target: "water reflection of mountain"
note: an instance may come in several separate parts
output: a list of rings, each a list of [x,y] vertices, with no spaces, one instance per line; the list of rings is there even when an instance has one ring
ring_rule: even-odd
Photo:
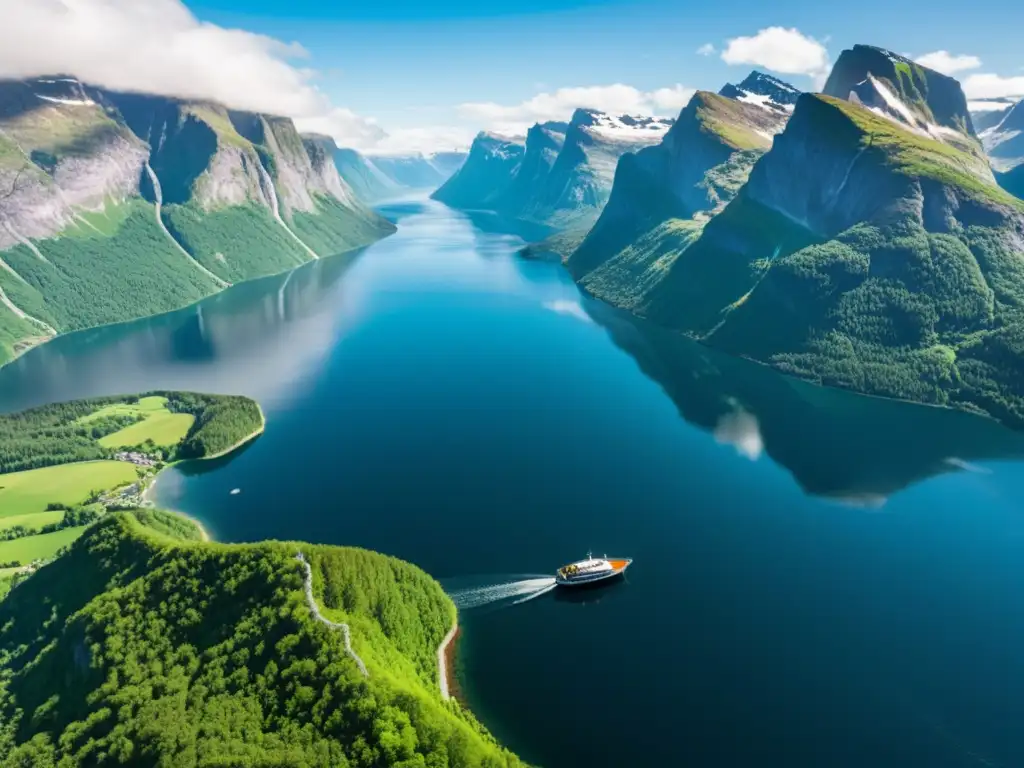
[[[185,309],[158,316],[62,336],[34,350],[0,370],[0,411],[16,410],[48,402],[158,388],[178,388],[247,394],[264,400],[282,396],[295,381],[312,370],[330,349],[343,314],[337,311],[338,303],[347,300],[341,278],[359,255],[359,251],[314,261],[288,273],[241,284]]]
[[[588,300],[584,305],[593,319],[606,328],[613,342],[636,360],[642,370],[665,390],[685,420],[712,433],[719,442],[732,444],[739,452],[753,458],[763,452],[790,471],[806,492],[864,505],[881,503],[887,496],[918,481],[943,472],[973,469],[972,463],[990,459],[1024,458],[1024,434],[1012,432],[991,420],[956,411],[862,396],[784,377],[766,367],[720,353],[616,311],[598,302]]]

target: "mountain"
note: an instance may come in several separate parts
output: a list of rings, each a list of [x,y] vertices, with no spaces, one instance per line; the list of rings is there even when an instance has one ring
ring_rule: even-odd
[[[537,191],[531,218],[563,226],[575,221],[596,219],[609,197],[618,160],[625,153],[659,142],[672,125],[671,119],[626,115],[614,116],[594,110],[577,109],[569,122],[562,147],[541,188]]]
[[[883,49],[866,45],[856,45],[841,53],[825,84],[823,94],[863,105],[871,111],[901,123],[914,130],[967,151],[973,151],[974,145],[969,139],[976,137],[966,98],[958,82],[953,78],[925,67],[907,58]]]
[[[1008,171],[1024,162],[1024,100],[1020,100],[998,115],[1000,119],[981,132],[981,140],[994,168],[1001,171]]]
[[[333,156],[334,163],[339,174],[360,199],[369,202],[377,202],[419,190],[435,189],[453,175],[465,160],[467,153],[454,151],[437,153],[432,155],[384,156],[371,156],[350,148],[338,148],[332,138],[313,134],[304,135],[304,140],[317,143]]]
[[[801,94],[787,125],[753,167],[734,197],[703,225],[670,241],[673,248],[629,261],[597,281],[580,254],[568,259],[575,278],[596,295],[725,351],[753,359],[814,382],[875,394],[982,411],[1017,426],[1024,426],[1024,206],[998,186],[975,137],[963,94],[956,81],[877,48],[858,46],[840,57],[825,90],[847,96]],[[641,207],[661,219],[666,197],[657,195]]]
[[[791,111],[801,92],[790,84],[769,75],[754,70],[739,85],[727,84],[719,91],[719,95],[739,101],[756,105]]]
[[[459,152],[445,152],[431,155],[416,154],[406,155],[373,155],[368,158],[371,163],[395,183],[408,189],[424,190],[435,189],[453,175],[465,160],[466,154]]]
[[[539,204],[538,191],[544,189],[553,168],[565,142],[568,124],[563,122],[536,123],[527,133],[522,161],[505,187],[492,202],[492,207],[503,215],[515,218],[536,219],[544,217],[544,212]]]
[[[474,210],[494,210],[494,205],[511,184],[524,158],[525,146],[521,139],[482,131],[474,139],[465,162],[458,171],[431,194],[432,198],[455,208]]]
[[[610,199],[596,224],[566,262],[568,269],[589,291],[622,306],[634,306],[656,282],[685,245],[699,234],[705,222],[735,197],[757,159],[771,146],[772,138],[785,124],[790,110],[761,99],[737,99],[708,92],[696,92],[660,144],[623,156],[619,162]],[[772,90],[787,94],[794,89],[782,88],[754,73],[744,81],[745,85],[769,84]],[[727,86],[723,91],[743,95],[748,92]]]
[[[999,123],[1016,103],[1016,100],[1009,98],[999,98],[969,103],[971,117],[975,130],[980,134]]]
[[[98,89],[66,76],[0,83],[0,305],[0,365],[35,343],[59,333],[176,309],[239,281],[287,270],[307,260],[363,246],[393,231],[393,226],[364,207],[340,178],[329,157],[315,146],[304,144],[290,119],[227,110],[220,105]]]
[[[535,124],[528,132],[525,141],[486,133],[479,134],[463,169],[433,195],[436,199],[458,208],[489,210],[504,216],[565,228],[591,224],[608,199],[618,158],[627,152],[659,142],[671,124],[672,120],[643,116],[614,116],[595,110],[577,109],[568,123],[552,122]],[[496,153],[501,155],[501,162],[496,161]]]
[[[354,548],[275,542],[227,545],[203,541],[190,521],[157,509],[110,513],[88,528],[69,550],[13,588],[0,604],[0,763],[6,766],[83,766],[95,764],[265,766],[450,766],[454,768],[515,768],[521,761],[499,746],[469,712],[441,697],[437,649],[456,618],[456,608],[435,580],[416,567],[388,556]]]
[[[347,148],[339,148],[332,137],[315,134],[303,134],[303,142],[321,147],[324,152],[329,153],[340,176],[359,198],[367,202],[374,202],[398,195],[404,188],[385,174],[365,156],[356,150]]]

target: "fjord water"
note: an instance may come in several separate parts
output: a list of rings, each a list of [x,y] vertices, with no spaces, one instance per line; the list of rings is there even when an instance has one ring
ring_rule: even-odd
[[[165,473],[158,485],[159,503],[194,514],[221,540],[294,539],[368,547],[414,562],[453,587],[537,576],[593,550],[636,558],[626,580],[597,590],[549,593],[507,609],[465,609],[458,655],[460,686],[471,707],[502,741],[533,763],[549,766],[1008,766],[1024,764],[1024,438],[989,421],[959,413],[849,395],[795,382],[643,325],[582,297],[559,266],[515,257],[522,240],[504,223],[416,201],[384,208],[400,232],[360,253],[321,260],[282,276],[241,285],[181,312],[59,338],[0,371],[0,409],[90,395],[167,388],[243,393],[259,398],[269,418],[264,436],[230,457]]]

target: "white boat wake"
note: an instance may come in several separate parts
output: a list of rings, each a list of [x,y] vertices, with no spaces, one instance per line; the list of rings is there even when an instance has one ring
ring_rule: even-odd
[[[510,605],[520,604],[536,598],[552,590],[555,586],[555,578],[548,576],[528,576],[521,578],[478,586],[458,589],[452,591],[448,594],[459,609],[466,610],[504,602]]]

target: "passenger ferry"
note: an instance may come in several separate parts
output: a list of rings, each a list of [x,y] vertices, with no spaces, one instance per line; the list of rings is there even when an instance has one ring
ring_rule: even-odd
[[[623,574],[632,562],[632,558],[610,558],[606,555],[601,558],[595,558],[589,552],[586,559],[565,565],[558,569],[555,576],[556,584],[562,586],[581,586],[598,582],[617,577]]]

